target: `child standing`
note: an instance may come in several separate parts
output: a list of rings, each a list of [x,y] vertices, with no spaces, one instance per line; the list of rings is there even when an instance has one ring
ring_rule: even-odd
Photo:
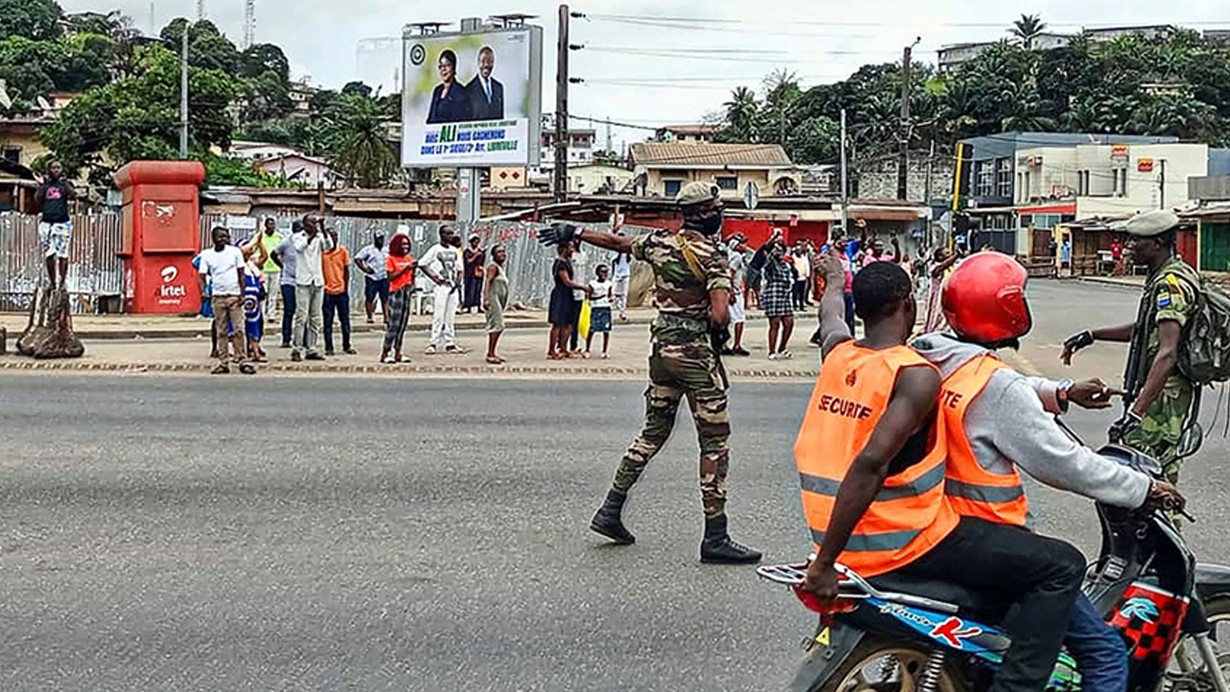
[[[590,282],[590,329],[586,341],[585,357],[589,357],[593,338],[597,333],[601,333],[603,338],[602,359],[609,359],[609,349],[610,333],[612,326],[612,303],[614,283],[609,280],[609,268],[605,265],[599,265],[596,269],[596,278]]]

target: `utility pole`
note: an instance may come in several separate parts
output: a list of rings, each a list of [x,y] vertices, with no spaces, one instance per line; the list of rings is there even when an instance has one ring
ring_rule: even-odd
[[[935,155],[935,141],[933,138],[930,143],[929,154],[926,171],[924,190],[924,201],[928,208],[927,219],[927,223],[924,237],[928,247],[933,247],[932,228],[932,219],[933,213],[931,204],[932,198],[932,191],[933,171]]]
[[[180,115],[180,160],[187,160],[188,156],[189,134],[188,68],[188,56],[190,23],[185,22],[183,28],[181,55],[181,92]]]
[[[1166,159],[1159,159],[1158,163],[1160,167],[1159,185],[1160,209],[1166,209],[1166,192],[1165,188],[1166,182]]]
[[[567,158],[569,142],[569,115],[568,92],[569,85],[570,17],[569,5],[564,4],[559,7],[557,61],[554,169],[554,194],[557,202],[566,201],[568,192]]]
[[[897,190],[897,198],[903,200],[908,198],[908,151],[910,135],[910,104],[912,48],[920,42],[920,37],[904,48],[901,74],[902,90],[901,94],[898,173]]]
[[[848,225],[848,208],[849,204],[848,191],[847,124],[847,110],[843,108],[840,113],[840,154],[841,202],[841,222],[843,231],[849,238],[850,232]]]

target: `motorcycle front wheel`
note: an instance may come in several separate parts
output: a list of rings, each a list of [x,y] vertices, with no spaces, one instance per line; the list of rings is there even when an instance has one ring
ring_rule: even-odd
[[[823,680],[816,680],[805,686],[796,685],[795,689],[811,692],[879,692],[886,689],[909,691],[921,689],[931,651],[906,642],[889,640],[876,637],[867,637],[853,649],[842,664]],[[933,688],[939,692],[970,692],[951,664],[945,664],[940,671],[938,684]]]
[[[1187,636],[1179,641],[1168,667],[1162,690],[1188,689],[1192,683],[1198,685],[1197,689],[1213,689],[1212,682],[1209,678],[1208,671],[1193,641]],[[1213,646],[1223,679],[1230,680],[1230,596],[1218,596],[1204,602],[1206,617],[1210,627],[1210,642]]]

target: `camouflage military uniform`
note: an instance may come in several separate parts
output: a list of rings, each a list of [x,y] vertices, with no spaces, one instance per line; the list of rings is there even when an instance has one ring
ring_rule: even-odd
[[[669,439],[681,400],[686,397],[695,422],[700,448],[700,482],[705,516],[721,516],[725,510],[730,428],[725,381],[709,337],[709,289],[732,287],[730,265],[723,249],[701,235],[662,230],[633,239],[632,256],[649,264],[654,270],[656,294],[660,312],[651,329],[650,384],[646,393],[646,410],[643,431],[628,449],[614,478],[614,489],[624,494],[636,483],[647,464]]]
[[[1139,348],[1143,343],[1144,349],[1135,374],[1136,395],[1144,385],[1159,348],[1158,323],[1168,320],[1176,321],[1181,327],[1186,325],[1196,305],[1195,272],[1177,257],[1169,260],[1150,276],[1147,282],[1140,313],[1144,318],[1138,328],[1144,331],[1133,338],[1132,348]],[[1174,458],[1178,443],[1190,416],[1194,395],[1194,385],[1176,370],[1166,381],[1160,394],[1147,410],[1139,428],[1125,437],[1125,443],[1148,454],[1164,464],[1171,462]],[[1177,482],[1179,464],[1168,467],[1168,476],[1172,482]]]

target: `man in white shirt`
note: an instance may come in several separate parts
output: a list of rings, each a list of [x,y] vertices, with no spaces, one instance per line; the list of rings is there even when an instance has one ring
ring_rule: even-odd
[[[439,243],[430,248],[419,261],[418,267],[435,285],[433,295],[433,314],[431,340],[425,352],[433,356],[442,345],[447,352],[460,352],[455,342],[455,317],[458,307],[463,269],[458,235],[453,227],[444,224],[439,231]]]
[[[388,324],[389,312],[390,284],[386,267],[389,251],[385,243],[385,232],[377,230],[373,237],[373,243],[363,247],[355,257],[354,263],[365,274],[365,298],[366,320],[368,324],[372,324],[376,299],[379,298],[384,324]]]
[[[324,275],[321,261],[323,252],[334,249],[334,243],[328,235],[321,232],[319,218],[310,215],[303,218],[304,230],[297,233],[291,238],[296,257],[296,305],[293,350],[291,356],[292,361],[299,362],[306,356],[306,360],[325,360],[316,347],[322,331],[323,319]]]
[[[230,244],[231,238],[228,230],[222,226],[212,230],[213,248],[203,251],[200,256],[198,283],[203,296],[207,277],[211,280],[212,289],[211,302],[214,314],[213,332],[220,337],[224,336],[231,325],[233,333],[231,342],[243,374],[255,374],[255,367],[247,361],[247,348],[245,342],[245,318],[243,304],[243,292],[245,264],[243,253],[239,248]],[[225,348],[219,350],[219,365],[213,370],[212,374],[228,374],[230,355]]]

